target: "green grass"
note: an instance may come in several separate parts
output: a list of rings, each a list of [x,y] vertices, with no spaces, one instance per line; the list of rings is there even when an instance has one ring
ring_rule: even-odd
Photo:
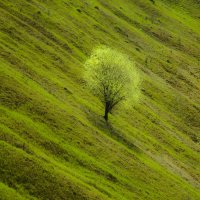
[[[123,200],[137,199],[160,200],[200,200],[200,72],[200,38],[199,3],[195,0],[186,1],[156,0],[154,5],[150,0],[133,1],[129,0],[105,1],[100,0],[82,1],[78,0],[70,1],[53,0],[49,1],[40,0],[0,1],[0,180],[0,199],[5,200],[73,199],[78,200],[88,199]],[[84,63],[93,49],[101,43],[121,51],[129,55],[131,59],[135,60],[142,79],[140,100],[129,108],[119,108],[112,113],[108,125],[103,118],[103,106],[98,99],[86,90],[83,83]]]

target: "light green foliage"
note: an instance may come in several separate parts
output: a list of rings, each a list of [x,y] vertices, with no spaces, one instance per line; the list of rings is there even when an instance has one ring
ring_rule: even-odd
[[[105,46],[100,46],[94,50],[89,58],[85,64],[85,79],[89,88],[94,94],[98,96],[103,104],[105,104],[109,102],[110,106],[110,111],[117,105],[120,103],[126,103],[126,105],[130,105],[134,103],[135,100],[139,93],[139,86],[140,80],[138,71],[136,70],[134,62],[130,60],[128,56],[118,51]],[[127,104],[128,100],[130,104]]]
[[[170,0],[155,0],[155,4],[148,0],[93,0],[89,1],[77,0],[0,0],[0,180],[0,200],[104,200],[200,200],[200,194],[200,87],[200,73],[199,69],[200,59],[200,26],[199,15],[200,5],[197,0],[174,1]],[[82,87],[84,70],[83,65],[93,48],[101,44],[119,49],[135,61],[142,80],[139,102],[121,112],[116,111],[115,116],[110,118],[110,124],[105,123],[102,117],[102,103],[90,92]]]

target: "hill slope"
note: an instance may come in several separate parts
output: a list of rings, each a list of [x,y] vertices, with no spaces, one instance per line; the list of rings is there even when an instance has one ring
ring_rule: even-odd
[[[111,1],[95,0],[91,1],[69,0],[10,0],[4,1],[0,0],[0,131],[0,199],[4,200],[47,199],[57,200],[66,199],[102,199],[108,200],[115,199],[119,200],[142,199],[154,200],[159,199],[200,200],[200,29],[199,0],[185,1],[159,0],[124,0]],[[142,92],[140,101],[129,110],[117,110],[111,115],[109,124],[105,124],[102,117],[103,107],[97,98],[93,96],[84,88],[82,79],[83,69],[83,64],[94,47],[100,44],[104,44],[111,47],[119,49],[135,60],[143,81],[141,87]]]

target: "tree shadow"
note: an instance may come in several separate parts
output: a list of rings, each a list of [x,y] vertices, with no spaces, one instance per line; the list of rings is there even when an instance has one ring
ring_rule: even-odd
[[[103,115],[101,116],[95,113],[90,111],[90,112],[85,113],[87,114],[87,118],[93,125],[113,139],[130,149],[133,150],[138,153],[142,153],[142,150],[138,147],[135,145],[133,141],[128,140],[124,134],[123,136],[123,133],[115,128],[109,120],[107,122],[104,118]]]

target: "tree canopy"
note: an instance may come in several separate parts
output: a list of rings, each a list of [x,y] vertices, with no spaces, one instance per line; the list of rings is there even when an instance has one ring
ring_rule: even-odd
[[[130,60],[128,56],[116,50],[103,46],[94,49],[94,50],[89,58],[85,64],[85,78],[87,85],[94,95],[98,96],[101,101],[105,106],[105,114],[104,118],[108,121],[108,113],[112,111],[117,105],[127,102],[131,103],[138,94],[139,90],[139,76],[138,72],[135,67],[135,63]]]

